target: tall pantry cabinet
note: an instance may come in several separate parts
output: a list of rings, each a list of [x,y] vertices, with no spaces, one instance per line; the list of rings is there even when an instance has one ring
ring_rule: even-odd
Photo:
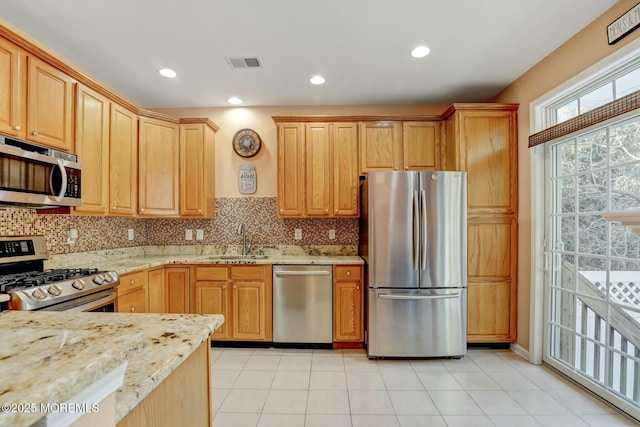
[[[517,170],[517,104],[453,104],[444,114],[444,144],[442,152],[443,170],[459,170],[467,172],[468,227],[467,232],[468,304],[467,323],[468,342],[514,342],[516,338],[517,270],[517,205],[518,201]]]

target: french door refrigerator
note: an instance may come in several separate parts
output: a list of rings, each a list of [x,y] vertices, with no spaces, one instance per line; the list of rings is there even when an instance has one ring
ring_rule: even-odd
[[[407,171],[403,172],[370,172],[361,185],[362,203],[360,253],[367,265],[367,350],[369,358],[386,357],[460,357],[466,355],[466,288],[467,284],[466,257],[466,172]]]

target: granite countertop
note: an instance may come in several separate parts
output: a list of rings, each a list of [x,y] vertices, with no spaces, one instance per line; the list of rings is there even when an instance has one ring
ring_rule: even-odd
[[[214,255],[166,254],[168,255],[144,255],[125,258],[104,256],[98,259],[83,260],[81,256],[77,257],[73,267],[97,268],[104,271],[108,270],[123,274],[155,267],[172,264],[209,265],[224,264],[325,264],[329,265],[338,264],[364,264],[363,258],[356,256],[342,256],[284,255],[270,255],[266,258],[236,260],[238,259],[221,259]]]
[[[116,393],[116,420],[120,420],[170,374],[223,323],[224,317],[220,315],[191,315],[104,313],[89,313],[9,311],[0,313],[0,340],[3,344],[0,354],[0,367],[6,374],[0,380],[0,403],[34,403],[39,407],[39,403],[61,403],[67,401],[128,359],[123,385]],[[0,412],[0,425],[28,426],[47,414],[39,412]]]

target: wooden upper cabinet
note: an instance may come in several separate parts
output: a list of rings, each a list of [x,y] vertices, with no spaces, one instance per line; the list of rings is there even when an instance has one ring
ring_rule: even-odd
[[[412,122],[403,122],[403,154],[404,160],[403,164],[405,170],[424,170],[426,169],[435,170],[439,168],[439,154],[441,126],[439,121],[414,121]]]
[[[215,175],[215,129],[203,123],[180,124],[180,217],[213,217],[215,206]]]
[[[360,173],[363,174],[369,171],[388,170],[397,170],[401,169],[402,159],[401,147],[402,135],[402,123],[393,121],[384,121],[382,122],[361,122],[359,134],[360,158]]]
[[[137,114],[115,103],[111,103],[110,114],[110,171],[109,178],[110,196],[109,213],[113,215],[126,216],[133,216],[137,214],[138,183],[138,119]]]
[[[358,159],[358,127],[357,123],[332,123],[330,129],[330,136],[333,164],[331,176],[333,180],[333,215],[337,217],[357,217],[359,214],[359,182]]]
[[[464,110],[456,111],[448,117],[445,126],[447,138],[444,154],[444,165],[447,170],[466,170],[468,175],[468,203],[469,213],[515,213],[517,209],[517,125],[516,108],[507,108],[503,110],[498,109],[480,110]]]
[[[88,88],[83,85],[76,85],[76,142],[75,151],[78,156],[78,161],[82,166],[82,204],[73,210],[77,213],[88,214],[104,214],[108,213],[109,155],[109,124],[110,102],[107,98]]]
[[[26,124],[26,120],[24,106],[24,92],[23,88],[26,81],[26,71],[24,64],[25,53],[18,47],[4,38],[0,38],[0,133],[15,136],[20,138],[24,138]]]
[[[70,151],[74,149],[73,118],[73,101],[75,80],[53,67],[33,56],[28,56],[28,76],[27,129],[26,138],[31,141],[62,150]]]
[[[278,160],[277,169],[277,194],[278,216],[303,216],[304,212],[304,186],[305,178],[304,125],[300,123],[283,123],[278,125],[278,152],[277,156]]]
[[[328,216],[332,202],[331,197],[331,185],[332,163],[330,153],[329,130],[329,124],[325,123],[308,123],[305,127],[304,149],[306,158],[305,169],[306,174],[305,185],[305,214],[308,216]]]
[[[178,124],[145,117],[141,117],[139,121],[139,167],[138,171],[139,175],[138,198],[139,214],[147,216],[179,216],[179,202],[178,198],[179,184],[179,129]]]

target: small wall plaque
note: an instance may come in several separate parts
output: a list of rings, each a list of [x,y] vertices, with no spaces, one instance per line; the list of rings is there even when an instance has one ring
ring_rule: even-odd
[[[256,172],[254,165],[250,164],[244,164],[240,166],[238,180],[238,186],[240,194],[254,194],[257,188],[256,181],[257,181]]]
[[[608,25],[607,28],[608,44],[611,45],[620,40],[635,30],[640,26],[640,3],[638,3],[628,11]]]

